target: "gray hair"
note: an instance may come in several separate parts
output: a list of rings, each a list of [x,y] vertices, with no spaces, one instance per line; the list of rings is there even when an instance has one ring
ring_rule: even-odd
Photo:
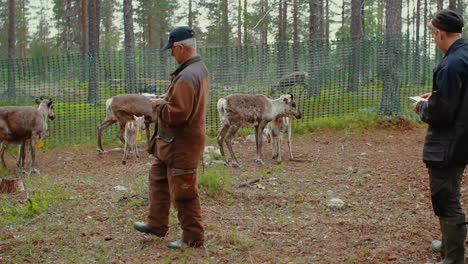
[[[195,49],[197,48],[197,46],[195,38],[189,38],[181,41],[175,42],[173,44],[174,47],[181,45],[183,45],[188,48]]]

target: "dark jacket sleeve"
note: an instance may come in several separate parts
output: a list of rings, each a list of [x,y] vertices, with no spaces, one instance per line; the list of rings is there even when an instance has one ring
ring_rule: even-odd
[[[454,69],[441,69],[437,74],[434,81],[437,89],[433,91],[430,99],[426,102],[418,102],[418,109],[421,120],[435,127],[444,127],[453,125],[456,117],[456,113],[459,107],[462,94],[462,83],[459,72]]]

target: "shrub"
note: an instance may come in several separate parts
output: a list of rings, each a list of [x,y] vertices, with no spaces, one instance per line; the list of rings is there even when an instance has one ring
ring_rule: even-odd
[[[225,189],[229,187],[231,183],[231,179],[229,176],[229,171],[225,166],[220,164],[216,164],[216,165],[207,169],[202,173],[200,174],[199,181],[199,186],[207,191],[211,195],[219,193],[222,193]]]

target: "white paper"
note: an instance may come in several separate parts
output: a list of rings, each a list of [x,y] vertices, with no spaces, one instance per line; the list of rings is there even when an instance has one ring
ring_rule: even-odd
[[[427,101],[428,100],[419,96],[411,96],[407,98],[409,98],[409,99],[415,102],[423,101]]]

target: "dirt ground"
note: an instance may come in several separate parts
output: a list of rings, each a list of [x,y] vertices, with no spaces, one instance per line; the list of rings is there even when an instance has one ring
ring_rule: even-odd
[[[147,211],[146,190],[147,173],[152,160],[146,156],[138,162],[120,165],[122,151],[111,151],[106,154],[98,154],[93,147],[83,147],[64,150],[40,150],[37,156],[41,174],[29,177],[46,178],[59,185],[69,194],[68,198],[52,208],[25,221],[0,228],[0,263],[399,263],[422,263],[439,260],[439,256],[429,250],[429,241],[439,238],[439,227],[431,209],[427,172],[421,160],[421,154],[425,128],[404,125],[357,132],[320,131],[293,138],[294,161],[289,160],[287,148],[283,146],[284,163],[278,164],[270,159],[271,151],[268,145],[264,152],[265,165],[254,164],[255,144],[238,138],[235,145],[235,151],[244,167],[227,169],[233,183],[224,191],[212,196],[204,189],[200,189],[206,233],[206,244],[202,249],[170,250],[165,247],[168,242],[179,239],[180,235],[176,213],[172,210],[169,233],[164,239],[135,232],[132,227],[133,221],[145,221]],[[330,198],[340,198],[346,203],[343,209],[329,209],[326,205]],[[259,178],[259,182],[248,187],[239,187],[240,183]],[[0,194],[1,199],[21,199],[21,195]],[[466,179],[463,184],[464,203],[468,204]],[[115,189],[119,184],[130,190],[122,192]]]

